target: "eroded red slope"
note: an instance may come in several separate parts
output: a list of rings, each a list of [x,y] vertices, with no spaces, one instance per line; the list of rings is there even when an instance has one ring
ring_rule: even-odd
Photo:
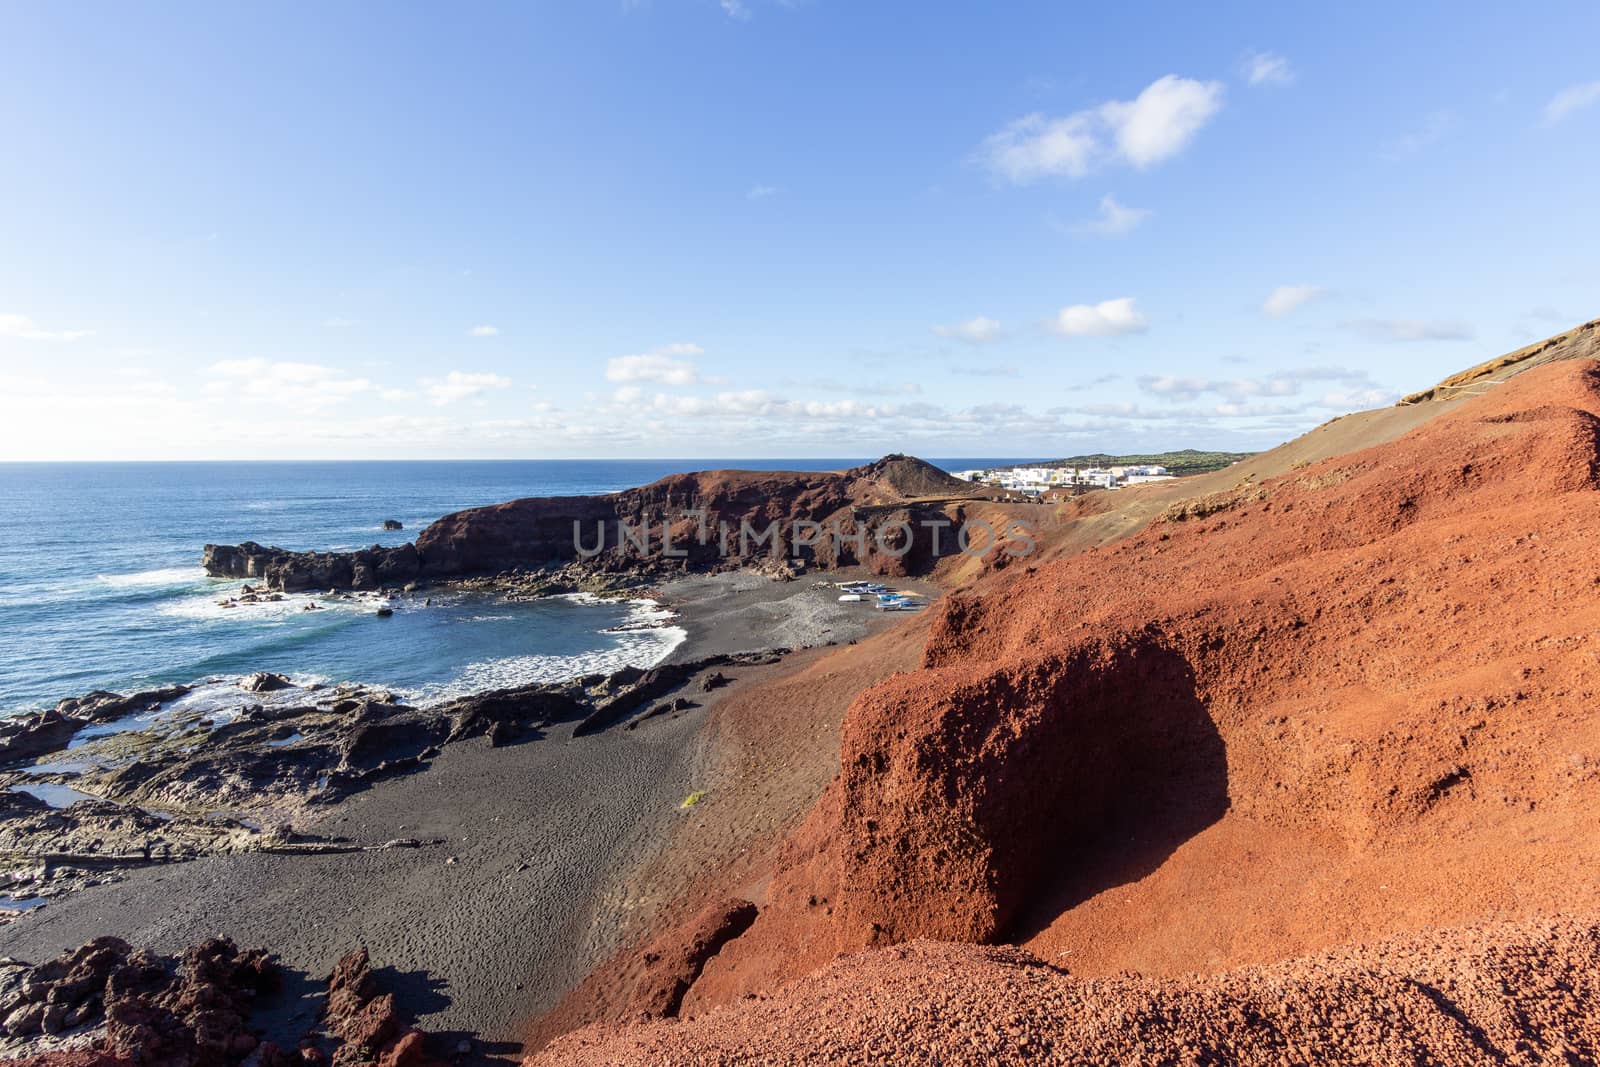
[[[1590,360],[1539,367],[1396,440],[1193,503],[1120,545],[1033,567],[1011,567],[941,605],[919,670],[891,677],[856,700],[842,728],[841,773],[785,848],[756,924],[712,959],[683,1002],[685,1016],[778,987],[848,952],[919,938],[1017,943],[1078,973],[1218,971],[1444,925],[1600,913],[1600,715],[1600,471],[1600,372]],[[699,1032],[691,1022],[676,1033],[691,1052]],[[849,1017],[852,1000],[840,986],[835,1008]]]

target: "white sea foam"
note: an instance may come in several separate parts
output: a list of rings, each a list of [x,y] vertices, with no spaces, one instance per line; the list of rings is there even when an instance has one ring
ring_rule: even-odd
[[[96,574],[97,581],[113,588],[135,588],[194,585],[206,578],[206,572],[201,567],[174,567],[122,574]]]
[[[468,664],[453,680],[406,692],[406,696],[417,703],[429,704],[491,690],[562,681],[587,674],[608,674],[629,666],[648,668],[660,664],[687,636],[687,632],[679,627],[657,626],[652,628],[613,633],[617,642],[611,647],[574,655],[531,655],[507,657]]]
[[[220,586],[205,593],[164,604],[159,609],[162,615],[200,620],[233,619],[261,621],[315,613],[307,610],[307,604],[315,604],[319,611],[366,614],[386,605],[386,601],[361,598],[328,597],[323,594],[284,593],[281,600],[262,600],[254,602],[236,602],[230,607],[222,603],[237,594],[239,585]]]

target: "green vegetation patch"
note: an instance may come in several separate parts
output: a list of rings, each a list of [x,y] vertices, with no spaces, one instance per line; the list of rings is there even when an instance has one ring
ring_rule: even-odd
[[[1194,475],[1225,468],[1240,460],[1248,458],[1256,453],[1211,451],[1185,449],[1163,453],[1114,455],[1101,453],[1075,456],[1035,463],[1025,463],[1018,466],[1053,468],[1107,468],[1115,466],[1135,466],[1160,465],[1176,476]]]

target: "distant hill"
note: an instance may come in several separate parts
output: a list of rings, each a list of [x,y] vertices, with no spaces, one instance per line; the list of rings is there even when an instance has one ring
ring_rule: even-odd
[[[1012,464],[1013,467],[1078,468],[1149,465],[1165,466],[1171,474],[1180,476],[1204,473],[1224,468],[1256,453],[1209,451],[1185,449],[1163,453],[1115,455],[1101,453],[1082,455],[1034,463]]]

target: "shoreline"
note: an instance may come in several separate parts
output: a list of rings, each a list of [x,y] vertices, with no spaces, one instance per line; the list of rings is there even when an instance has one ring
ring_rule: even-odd
[[[395,990],[399,1003],[429,1030],[510,1042],[649,922],[650,909],[629,894],[628,874],[661,859],[685,817],[684,797],[721,784],[705,782],[707,731],[720,706],[755,681],[768,681],[795,669],[785,660],[688,670],[676,706],[581,737],[571,721],[540,727],[535,736],[495,747],[486,736],[449,743],[415,769],[374,780],[297,820],[294,829],[353,848],[294,854],[256,850],[129,869],[116,882],[82,887],[0,927],[7,954],[39,962],[95,936],[110,934],[169,953],[221,932],[247,947],[264,946],[315,979],[357,944],[367,944],[375,962],[411,976]],[[709,656],[806,645],[847,644],[904,619],[865,604],[845,605],[826,593],[844,574],[781,583],[765,576],[731,572],[667,581],[627,592],[673,610],[684,636],[659,663],[680,668]],[[394,841],[413,841],[415,847],[381,848]],[[923,591],[927,583],[896,582]]]

